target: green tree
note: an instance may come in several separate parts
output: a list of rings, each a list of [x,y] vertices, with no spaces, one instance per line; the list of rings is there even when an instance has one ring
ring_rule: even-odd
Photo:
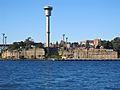
[[[27,37],[29,38],[25,39],[24,43],[23,41],[19,42],[13,42],[13,44],[7,48],[10,50],[17,50],[24,49],[28,49],[32,46],[30,45],[34,45],[34,41],[30,38],[32,37]]]
[[[29,38],[25,39],[24,44],[25,42],[25,49],[27,49],[31,48],[31,45],[34,45],[34,42],[32,38],[31,37],[27,37]]]
[[[25,44],[22,40],[20,43],[19,41],[19,45],[21,49],[24,49],[25,48]]]
[[[120,51],[120,37],[117,37],[112,40],[113,49],[117,51]]]
[[[19,48],[20,47],[18,42],[14,42],[11,46],[8,47],[9,50],[15,50]]]
[[[86,45],[85,46],[88,51],[90,47],[89,41],[86,41]]]
[[[101,42],[101,46],[102,46],[106,49],[113,49],[113,45],[111,41],[108,41],[104,40],[102,41]]]

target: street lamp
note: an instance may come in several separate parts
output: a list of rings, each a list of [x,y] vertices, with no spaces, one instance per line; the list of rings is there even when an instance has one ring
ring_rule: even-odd
[[[3,37],[3,48],[4,50],[4,45],[5,33],[2,33]]]
[[[63,34],[63,42],[65,38],[65,34]]]
[[[7,36],[5,36],[5,47],[6,49],[7,41]]]

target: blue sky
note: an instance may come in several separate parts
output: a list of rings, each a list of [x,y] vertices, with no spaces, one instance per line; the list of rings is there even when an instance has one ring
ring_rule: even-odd
[[[0,0],[0,43],[2,43],[2,33],[6,33],[8,37],[8,43],[11,43],[15,41],[20,41],[26,39],[27,37],[31,37],[37,42],[45,42],[45,17],[43,7],[46,5],[52,5],[53,9],[51,19],[51,42],[53,42],[60,41],[62,38],[62,34],[65,33],[68,38],[69,41],[78,41],[89,39],[99,38],[103,39],[110,40],[120,35],[120,0]]]

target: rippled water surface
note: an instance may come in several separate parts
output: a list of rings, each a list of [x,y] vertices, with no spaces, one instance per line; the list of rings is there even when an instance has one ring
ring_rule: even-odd
[[[23,61],[19,61],[15,60],[17,61],[0,61],[0,90],[120,90],[120,61],[38,61],[40,60],[36,61],[27,61],[21,60]]]

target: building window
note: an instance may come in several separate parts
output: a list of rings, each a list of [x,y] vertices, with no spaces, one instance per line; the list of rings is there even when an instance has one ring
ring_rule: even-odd
[[[41,57],[41,55],[38,55],[38,57]]]
[[[32,60],[34,57],[32,54],[31,56]]]

